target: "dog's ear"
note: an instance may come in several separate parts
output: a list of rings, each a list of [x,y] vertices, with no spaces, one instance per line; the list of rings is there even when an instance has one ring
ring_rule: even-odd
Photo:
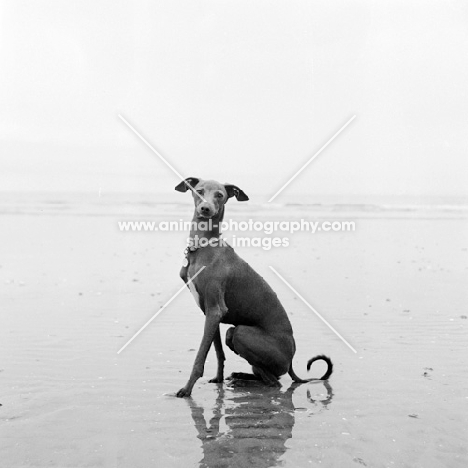
[[[180,192],[185,192],[190,189],[189,187],[190,185],[193,189],[198,184],[200,179],[198,178],[192,177],[188,177],[190,178],[187,178],[176,186],[175,189],[176,190]]]
[[[249,197],[238,187],[234,185],[230,184],[225,184],[224,186],[228,195],[228,199],[234,196],[236,197],[237,201],[248,201]]]

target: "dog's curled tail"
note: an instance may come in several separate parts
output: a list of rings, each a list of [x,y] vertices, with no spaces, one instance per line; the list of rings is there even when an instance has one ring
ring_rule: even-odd
[[[302,383],[319,380],[327,380],[331,375],[333,371],[333,364],[330,358],[324,355],[317,355],[309,360],[307,363],[307,370],[309,371],[311,367],[312,363],[318,360],[322,360],[326,362],[328,367],[324,375],[320,379],[314,378],[306,379],[302,379],[296,375],[291,364],[290,368],[288,373],[295,382]]]

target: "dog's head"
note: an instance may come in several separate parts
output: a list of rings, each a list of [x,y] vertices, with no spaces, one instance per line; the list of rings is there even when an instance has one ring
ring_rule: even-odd
[[[222,208],[229,198],[235,197],[239,201],[245,201],[249,200],[248,196],[237,186],[230,184],[222,184],[213,180],[204,180],[197,178],[189,177],[176,186],[174,190],[185,192],[191,189],[194,200],[197,217],[207,219],[212,218],[221,212]]]

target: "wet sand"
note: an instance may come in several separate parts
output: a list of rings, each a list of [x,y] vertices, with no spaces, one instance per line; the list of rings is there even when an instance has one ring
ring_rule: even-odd
[[[192,399],[177,399],[173,395],[187,381],[203,329],[203,316],[186,290],[119,356],[116,351],[183,285],[178,277],[186,235],[182,233],[119,233],[114,215],[45,213],[39,214],[0,214],[1,353],[0,446],[2,466],[15,467],[295,467],[467,467],[468,371],[466,364],[468,313],[468,219],[451,216],[357,216],[355,233],[292,234],[290,247],[270,250],[240,248],[236,250],[274,287],[290,316],[298,348],[294,361],[296,373],[306,377],[306,359],[322,352],[332,357],[336,369],[328,384],[316,383],[293,386],[286,375],[279,391],[258,384],[237,382],[218,385],[208,383],[217,366],[213,349],[209,354],[204,377],[195,385]],[[272,265],[359,351],[354,355],[274,274],[267,266]],[[250,370],[243,360],[227,349],[226,373]],[[323,370],[318,362],[309,375],[318,377]],[[189,217],[190,204],[179,215]],[[258,220],[267,215],[257,212]]]

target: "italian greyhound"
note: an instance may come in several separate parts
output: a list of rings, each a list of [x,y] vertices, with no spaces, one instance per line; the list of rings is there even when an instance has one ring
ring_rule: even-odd
[[[190,244],[185,251],[185,257],[180,276],[187,283],[198,305],[206,316],[203,336],[188,383],[177,392],[177,397],[190,397],[195,382],[204,374],[204,366],[209,349],[214,342],[217,359],[217,375],[209,382],[220,383],[224,381],[224,354],[219,327],[220,323],[233,324],[226,332],[226,346],[249,362],[252,367],[253,374],[233,373],[230,378],[235,379],[261,380],[269,386],[280,387],[279,378],[287,372],[295,382],[303,383],[315,380],[327,380],[333,372],[333,364],[329,357],[320,355],[308,360],[307,371],[315,360],[323,360],[328,364],[327,372],[319,379],[302,379],[295,374],[292,365],[292,360],[296,350],[292,327],[286,312],[276,294],[261,276],[257,273],[221,238],[220,226],[224,216],[226,202],[233,197],[240,201],[248,201],[248,197],[238,186],[190,177],[178,184],[174,189],[181,192],[192,191],[195,206],[190,235]]]

